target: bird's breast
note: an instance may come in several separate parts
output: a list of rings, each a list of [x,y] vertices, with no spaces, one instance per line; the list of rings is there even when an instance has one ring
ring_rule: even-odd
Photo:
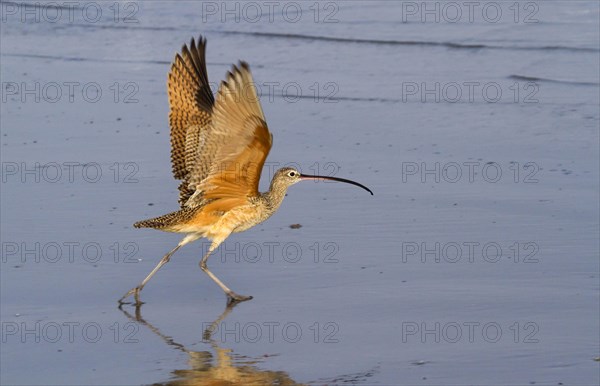
[[[242,232],[251,228],[256,225],[261,223],[270,217],[271,213],[263,208],[259,205],[253,205],[233,214],[235,226],[232,231],[236,233]]]
[[[269,207],[265,206],[263,200],[250,200],[242,205],[231,206],[225,209],[225,208],[217,202],[212,206],[208,205],[203,208],[198,213],[186,226],[191,229],[197,230],[206,237],[213,240],[225,237],[231,233],[241,232],[251,228],[269,218],[273,212]]]

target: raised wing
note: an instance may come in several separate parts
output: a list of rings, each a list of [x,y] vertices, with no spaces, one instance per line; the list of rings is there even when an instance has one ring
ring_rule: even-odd
[[[219,207],[228,207],[224,202],[229,202],[232,206],[247,203],[247,198],[258,195],[258,186],[261,172],[266,158],[272,146],[272,136],[268,129],[249,67],[246,63],[240,62],[239,66],[234,66],[220,86],[216,102],[213,108],[212,119],[212,128],[207,146],[217,149],[208,177],[198,181],[196,176],[192,176],[191,185],[196,185],[196,191],[202,197],[202,201],[218,199],[220,203]]]
[[[174,177],[183,181],[179,186],[180,194],[179,202],[183,205],[195,191],[189,184],[192,174],[207,176],[215,152],[203,147],[211,127],[211,116],[214,103],[214,98],[209,86],[205,58],[206,39],[199,37],[198,44],[192,38],[189,48],[184,44],[181,54],[177,54],[173,62],[168,78],[168,90],[170,109],[169,115],[171,130],[171,158]]]

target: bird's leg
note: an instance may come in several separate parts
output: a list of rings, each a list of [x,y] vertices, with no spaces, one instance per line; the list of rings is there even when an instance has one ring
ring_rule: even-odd
[[[120,304],[123,304],[125,299],[131,295],[134,295],[136,305],[140,305],[143,303],[139,299],[139,293],[155,273],[164,265],[170,261],[171,255],[175,253],[182,245],[178,245],[163,257],[157,265],[138,286],[128,291],[119,301]]]
[[[131,295],[135,295],[134,296],[136,307],[144,303],[139,300],[139,293],[147,283],[160,268],[164,265],[170,261],[170,257],[181,247],[189,242],[193,241],[199,238],[199,236],[193,235],[188,235],[172,250],[163,257],[157,265],[137,287],[133,288],[123,295],[124,296],[118,300],[119,304],[125,304],[124,300]]]
[[[249,300],[253,298],[252,296],[248,296],[240,295],[236,293],[230,289],[223,283],[208,269],[207,265],[207,261],[209,257],[216,248],[220,245],[222,241],[213,241],[207,253],[205,254],[200,263],[200,268],[224,291],[227,296],[227,305],[232,304],[238,302]]]

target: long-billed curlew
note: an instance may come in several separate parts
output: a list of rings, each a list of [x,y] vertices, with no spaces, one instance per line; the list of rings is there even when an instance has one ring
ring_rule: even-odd
[[[228,303],[247,300],[253,297],[236,294],[218,279],[207,267],[207,261],[212,252],[232,233],[244,231],[266,220],[279,208],[289,186],[303,180],[325,179],[353,184],[373,193],[367,187],[354,181],[329,176],[305,175],[293,168],[281,168],[274,175],[268,191],[262,194],[258,190],[259,180],[264,163],[272,145],[272,136],[268,129],[248,65],[244,61],[234,66],[220,86],[215,100],[209,86],[205,60],[206,39],[200,37],[197,45],[192,38],[189,48],[184,44],[181,54],[176,55],[168,77],[168,91],[170,107],[171,147],[171,158],[174,177],[182,181],[179,187],[180,210],[158,217],[134,223],[135,228],[150,228],[187,234],[176,247],[164,256],[157,265],[139,285],[126,293],[119,301],[122,305],[127,297],[134,295],[136,305],[140,305],[139,293],[156,272],[169,261],[171,256],[181,247],[202,237],[211,240],[211,245],[199,264],[201,268],[227,295]]]

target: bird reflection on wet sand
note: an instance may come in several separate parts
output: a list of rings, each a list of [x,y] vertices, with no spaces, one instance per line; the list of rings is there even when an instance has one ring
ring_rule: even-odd
[[[234,354],[231,349],[222,348],[212,337],[215,327],[224,320],[238,303],[234,303],[227,306],[223,312],[203,333],[203,342],[209,343],[214,351],[215,355],[209,351],[190,351],[182,344],[175,341],[169,336],[163,334],[159,329],[148,322],[141,316],[141,307],[136,307],[135,317],[121,307],[118,308],[131,320],[145,326],[169,345],[188,354],[189,369],[172,371],[175,379],[162,383],[155,384],[174,386],[201,385],[301,385],[290,378],[288,374],[282,371],[274,371],[262,370],[254,366],[263,359],[245,357]]]
[[[194,351],[187,349],[185,345],[177,342],[171,337],[162,333],[158,328],[145,320],[141,313],[141,306],[135,307],[135,315],[131,314],[122,307],[118,307],[128,319],[146,327],[171,347],[188,354],[189,369],[176,370],[172,371],[174,379],[168,381],[155,383],[154,385],[176,386],[231,385],[303,385],[293,380],[285,371],[271,371],[261,369],[255,366],[269,357],[262,356],[254,358],[234,354],[233,350],[221,347],[212,335],[216,331],[218,326],[232,311],[240,303],[234,303],[226,306],[222,314],[203,331],[202,341],[209,344],[214,351],[214,355],[209,351]],[[322,379],[315,382],[318,384],[363,383],[377,371],[377,367],[369,371],[335,377],[330,379]]]

